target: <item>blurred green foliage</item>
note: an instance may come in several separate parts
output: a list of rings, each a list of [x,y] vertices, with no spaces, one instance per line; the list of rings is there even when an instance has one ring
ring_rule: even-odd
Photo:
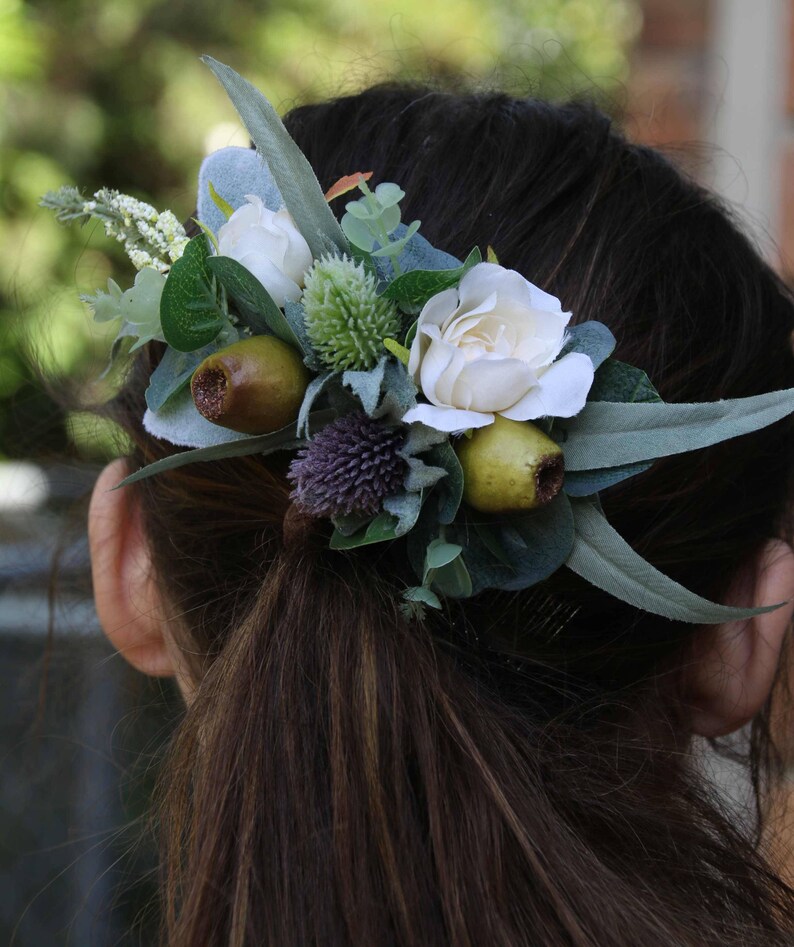
[[[78,415],[68,424],[56,413],[29,365],[26,348],[45,374],[73,377],[86,403],[103,393],[86,380],[97,376],[108,349],[108,329],[93,324],[76,295],[104,285],[111,272],[124,288],[134,276],[118,247],[105,239],[101,228],[62,228],[36,201],[43,192],[71,182],[91,192],[106,184],[187,217],[194,207],[194,179],[204,152],[246,139],[223,92],[197,56],[205,52],[233,65],[284,110],[298,101],[350,91],[387,77],[411,76],[447,85],[462,76],[469,82],[560,99],[583,92],[608,98],[618,94],[627,75],[627,51],[640,23],[637,5],[628,0],[455,0],[217,0],[0,0],[0,455],[45,457],[71,446],[87,454],[108,451],[107,437]]]

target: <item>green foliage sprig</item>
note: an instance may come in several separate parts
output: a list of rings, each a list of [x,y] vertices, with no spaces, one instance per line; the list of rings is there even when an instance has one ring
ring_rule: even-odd
[[[420,228],[420,221],[414,220],[399,239],[392,240],[392,236],[401,224],[401,214],[399,203],[406,194],[398,185],[391,183],[381,183],[372,191],[362,176],[357,185],[364,196],[358,200],[346,203],[346,212],[341,221],[342,229],[351,244],[375,258],[389,258],[396,276],[403,274],[398,259],[408,242]]]

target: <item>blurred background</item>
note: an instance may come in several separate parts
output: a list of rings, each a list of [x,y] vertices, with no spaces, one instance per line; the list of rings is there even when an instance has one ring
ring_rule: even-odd
[[[108,355],[109,336],[91,321],[77,294],[95,291],[112,275],[125,287],[133,276],[120,250],[97,228],[61,227],[36,201],[47,190],[74,183],[89,193],[106,184],[188,217],[194,208],[196,171],[206,152],[248,142],[225,96],[197,56],[206,52],[240,70],[283,111],[294,104],[359,88],[390,76],[428,79],[442,87],[465,83],[555,99],[593,97],[637,140],[664,147],[681,166],[729,199],[769,259],[788,277],[794,265],[794,87],[790,52],[794,31],[791,0],[488,0],[187,0],[0,0],[0,895],[0,942],[25,947],[150,944],[158,906],[145,812],[160,753],[179,711],[170,688],[135,676],[105,646],[96,626],[87,579],[83,497],[103,461],[123,448],[116,433],[84,409],[105,393],[95,381]],[[70,407],[62,409],[49,394],[48,381],[69,379]]]

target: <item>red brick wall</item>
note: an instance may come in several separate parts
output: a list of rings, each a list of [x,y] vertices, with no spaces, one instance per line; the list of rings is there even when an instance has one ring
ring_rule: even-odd
[[[718,0],[640,0],[644,18],[643,28],[632,58],[632,75],[628,86],[626,128],[631,138],[648,144],[674,148],[681,162],[697,175],[702,154],[707,155],[712,133],[716,94],[709,89],[709,59],[713,34],[713,10]],[[784,275],[794,282],[794,53],[794,0],[786,0],[790,7],[786,85],[786,114],[780,114],[780,168],[770,168],[770,174],[780,172],[779,222],[772,236],[779,250],[773,261]]]
[[[627,130],[634,139],[652,145],[678,145],[702,140],[701,122],[707,79],[707,59],[710,19],[710,0],[641,0],[644,20],[641,34],[632,58],[632,74],[628,91],[628,113]]]

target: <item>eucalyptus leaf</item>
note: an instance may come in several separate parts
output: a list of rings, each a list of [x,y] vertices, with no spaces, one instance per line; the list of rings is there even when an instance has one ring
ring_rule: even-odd
[[[430,269],[410,271],[395,279],[388,287],[383,295],[397,303],[403,311],[413,314],[420,312],[428,299],[444,290],[455,287],[468,270],[482,260],[479,248],[474,248],[462,266],[452,269],[436,270]],[[410,344],[406,338],[406,345]]]
[[[164,458],[138,470],[120,482],[115,489],[131,484],[166,471],[178,468],[189,464],[257,454],[266,455],[279,450],[293,450],[305,444],[305,439],[297,437],[295,425],[291,424],[273,433],[244,438],[231,442],[210,447],[184,451]],[[336,416],[334,411],[320,411],[311,416],[309,430],[310,434],[322,428]]]
[[[156,413],[176,394],[188,384],[195,370],[212,351],[210,347],[194,352],[187,353],[178,351],[168,346],[159,363],[150,377],[145,397],[148,408]]]
[[[331,519],[335,527],[343,536],[348,537],[353,535],[363,529],[371,520],[371,516],[358,513],[351,513],[351,514],[336,516]]]
[[[450,543],[440,538],[434,540],[429,544],[426,555],[426,569],[439,569],[451,562],[456,558],[462,554],[463,547],[457,544]]]
[[[596,371],[593,384],[588,395],[588,401],[631,403],[661,402],[662,398],[651,383],[646,373],[635,367],[609,357]]]
[[[382,182],[376,186],[374,193],[375,198],[380,206],[385,209],[393,206],[399,203],[405,196],[405,191],[400,188],[397,184],[389,182]]]
[[[492,518],[482,518],[473,523],[467,518],[446,531],[448,538],[464,546],[463,556],[472,580],[474,595],[487,588],[516,591],[531,587],[547,578],[563,565],[570,554],[574,539],[574,526],[571,502],[561,492],[547,505],[529,513],[511,517],[508,523]]]
[[[566,331],[567,340],[560,353],[559,358],[572,352],[579,352],[588,356],[596,369],[605,362],[614,350],[616,343],[615,337],[607,326],[597,321],[593,320],[568,327]]]
[[[457,456],[449,441],[444,441],[431,449],[428,453],[427,460],[432,466],[442,468],[447,472],[447,476],[440,480],[438,485],[439,499],[437,522],[443,525],[451,524],[455,518],[462,499],[464,482],[463,471]]]
[[[197,305],[197,301],[206,295],[212,280],[212,273],[208,265],[210,254],[207,238],[201,233],[189,241],[182,256],[172,265],[162,292],[160,304],[160,320],[165,341],[173,348],[183,352],[192,352],[209,344],[227,322],[220,310],[211,308],[207,305]]]
[[[449,598],[467,598],[473,594],[473,581],[463,558],[458,556],[440,568],[432,569],[428,574],[428,584],[442,595]]]
[[[670,619],[700,624],[714,624],[745,619],[774,610],[781,606],[775,605],[759,608],[734,608],[714,603],[695,594],[662,573],[635,552],[607,521],[601,512],[588,500],[574,500],[575,541],[566,564],[571,570],[593,585],[633,606]]]
[[[397,536],[396,529],[398,522],[398,518],[387,512],[383,512],[370,522],[367,528],[351,536],[344,536],[339,530],[335,530],[330,541],[330,548],[338,550],[348,550],[371,544],[394,540]]]
[[[303,346],[280,309],[263,285],[249,270],[236,260],[226,256],[210,256],[206,262],[209,268],[234,302],[241,318],[254,334],[264,334],[271,333],[304,355]]]
[[[350,242],[354,246],[369,253],[372,251],[375,244],[375,239],[369,227],[366,222],[348,212],[342,217],[341,224],[341,228],[345,236]]]
[[[554,434],[563,446],[566,469],[572,471],[592,470],[615,467],[682,453],[712,445],[771,425],[794,412],[794,388],[750,397],[695,404],[588,402],[576,418],[556,420]]]
[[[380,246],[371,252],[372,258],[383,258],[387,257],[392,259],[398,258],[403,251],[406,245],[416,234],[420,226],[420,221],[414,220],[406,229],[403,235],[397,239],[388,243],[384,246]],[[392,229],[387,228],[387,232],[392,233],[397,229],[396,224]]]
[[[426,587],[420,586],[407,588],[402,595],[406,602],[421,603],[435,609],[441,609],[441,603],[438,597],[433,591]]]
[[[349,254],[349,244],[325,199],[324,194],[308,161],[290,136],[272,105],[254,86],[229,67],[208,56],[202,56],[202,60],[213,72],[226,90],[232,103],[243,121],[257,149],[264,157],[286,205],[308,245],[315,260],[326,254]]]

